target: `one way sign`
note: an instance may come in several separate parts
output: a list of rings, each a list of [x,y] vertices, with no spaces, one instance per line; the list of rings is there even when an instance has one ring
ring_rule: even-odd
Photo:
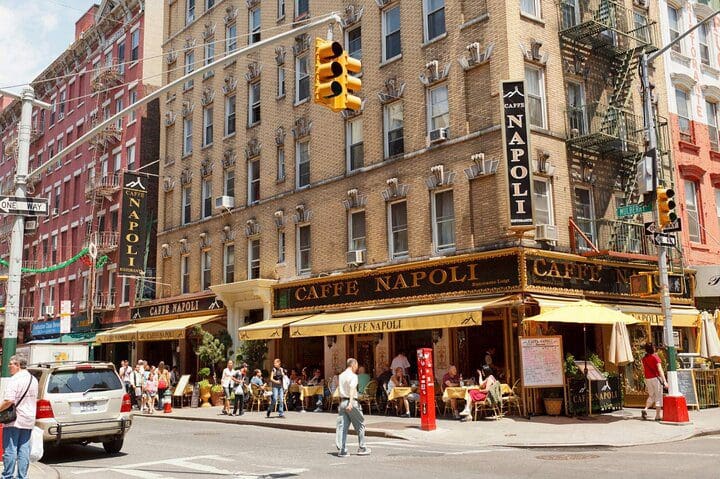
[[[653,240],[656,245],[663,246],[676,246],[676,237],[665,233],[654,233],[653,236]]]

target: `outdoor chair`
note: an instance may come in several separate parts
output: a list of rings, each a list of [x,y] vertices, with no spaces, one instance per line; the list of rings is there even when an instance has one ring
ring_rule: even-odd
[[[263,395],[264,391],[254,384],[251,384],[251,395],[252,401],[250,409],[251,412],[257,405],[257,411],[260,412],[261,408],[265,408],[267,404],[267,397]]]
[[[517,379],[510,390],[510,392],[502,396],[502,408],[512,414],[513,408],[517,411],[518,417],[522,415],[520,403],[519,384],[521,380]]]
[[[364,393],[360,394],[357,401],[361,404],[361,407],[367,405],[369,415],[372,411],[373,404],[379,414],[380,410],[379,405],[377,399],[377,392],[378,384],[376,380],[371,380],[367,385],[365,389]]]
[[[495,382],[490,388],[484,401],[475,402],[474,409],[474,416],[473,420],[477,421],[478,412],[480,412],[481,416],[484,416],[485,412],[493,412],[493,419],[499,419],[502,415],[502,399],[501,386],[499,382]]]

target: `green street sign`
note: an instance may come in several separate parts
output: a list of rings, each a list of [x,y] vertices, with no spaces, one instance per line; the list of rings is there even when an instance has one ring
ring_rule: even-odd
[[[649,212],[652,212],[652,204],[640,203],[642,204],[630,204],[620,207],[618,207],[616,211],[617,217],[623,217],[636,215]]]

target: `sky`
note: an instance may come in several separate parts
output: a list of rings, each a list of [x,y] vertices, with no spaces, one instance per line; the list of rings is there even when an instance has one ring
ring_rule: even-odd
[[[100,3],[100,0],[0,0],[0,74],[0,88],[20,84],[27,84],[40,73],[73,42],[75,21],[94,3]],[[11,89],[19,92],[18,88]]]

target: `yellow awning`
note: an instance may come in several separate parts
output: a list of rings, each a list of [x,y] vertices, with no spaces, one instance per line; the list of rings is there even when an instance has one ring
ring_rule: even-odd
[[[302,315],[300,316],[293,316],[264,320],[259,322],[244,326],[238,329],[239,339],[244,340],[255,340],[278,339],[282,338],[282,327],[309,317],[311,315]]]
[[[525,321],[586,324],[591,324],[612,325],[619,322],[626,324],[633,324],[639,322],[636,318],[617,309],[604,305],[584,300],[575,300],[577,301],[567,302],[563,305],[558,305],[548,308],[546,304],[545,312],[542,312],[538,315],[526,318]]]
[[[318,314],[291,324],[290,329],[290,337],[303,337],[337,335],[360,334],[459,327],[480,325],[482,320],[482,310],[489,307],[504,305],[514,296],[467,301],[427,304],[402,307]]]
[[[212,321],[218,318],[218,315],[208,315],[206,316],[201,316],[181,318],[137,324],[139,328],[137,333],[139,341],[174,340],[185,338],[187,329],[193,326],[204,324]]]
[[[135,341],[137,338],[137,331],[138,329],[136,324],[131,324],[118,327],[110,330],[99,332],[96,336],[96,343],[100,344],[109,343]]]

